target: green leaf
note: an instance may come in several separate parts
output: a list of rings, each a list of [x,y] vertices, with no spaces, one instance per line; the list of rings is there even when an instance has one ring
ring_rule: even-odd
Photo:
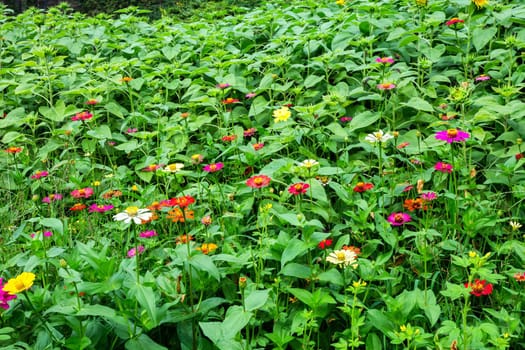
[[[39,113],[43,116],[51,121],[56,122],[62,122],[67,115],[72,115],[79,111],[76,107],[71,105],[66,107],[64,101],[58,100],[54,107],[41,106],[39,109]]]
[[[133,140],[126,142],[125,142],[114,147],[115,149],[123,151],[128,154],[136,150],[143,145],[141,144],[139,145],[137,140],[133,139]]]
[[[414,108],[414,109],[423,111],[432,112],[434,110],[431,104],[424,100],[418,97],[413,97],[407,102],[402,104],[408,107]]]
[[[139,303],[145,310],[153,326],[149,328],[154,328],[159,325],[159,321],[157,318],[157,310],[155,297],[155,293],[151,287],[146,287],[141,284],[137,284],[134,289],[136,298]]]
[[[287,262],[291,261],[297,257],[297,256],[305,254],[307,251],[308,247],[306,243],[294,237],[291,241],[289,241],[285,249],[282,254],[281,259],[281,268],[283,268]],[[291,214],[295,216],[295,214]]]
[[[321,77],[323,76],[310,75],[305,79],[304,84],[304,85],[306,88],[310,88],[316,85],[325,78]]]
[[[167,348],[157,343],[145,334],[143,333],[136,337],[130,338],[125,344],[125,350],[142,350],[146,349],[151,350],[168,350]]]
[[[252,311],[258,309],[259,309],[265,305],[268,299],[269,295],[269,289],[264,289],[266,290],[256,290],[251,292],[245,299],[245,305],[246,311]]]
[[[364,128],[374,123],[379,119],[380,115],[379,113],[374,113],[369,111],[365,111],[354,116],[354,117],[351,122],[350,121],[349,127],[351,130],[355,130],[359,129]]]
[[[40,224],[45,227],[52,228],[50,229],[60,234],[63,234],[63,224],[61,220],[54,218],[45,218],[41,219]]]
[[[473,30],[472,37],[472,41],[476,51],[479,51],[484,47],[493,39],[497,32],[497,28],[495,25],[494,27],[490,27],[486,29],[481,28],[477,28]]]
[[[395,326],[393,322],[389,319],[385,312],[377,309],[369,309],[367,313],[367,318],[369,321],[368,323],[379,330],[384,334],[395,331]]]
[[[287,264],[281,270],[279,273],[286,276],[294,277],[304,279],[310,278],[312,274],[312,271],[310,267],[305,265],[292,262]]]
[[[89,130],[86,134],[93,137],[97,139],[110,139],[112,138],[112,134],[110,129],[109,126],[108,126],[104,124],[97,127],[91,130]]]
[[[220,280],[220,273],[210,256],[203,254],[197,254],[190,257],[189,263],[196,268],[202,271],[208,272],[210,275],[218,281]]]

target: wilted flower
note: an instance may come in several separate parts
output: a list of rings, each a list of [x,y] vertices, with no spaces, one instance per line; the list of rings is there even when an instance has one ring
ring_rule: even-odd
[[[370,143],[375,143],[379,142],[383,143],[395,137],[389,133],[385,133],[381,130],[378,131],[370,134],[369,134],[365,137],[365,141],[372,142]]]
[[[153,172],[163,167],[163,165],[161,164],[151,164],[141,169],[141,171],[148,172]]]
[[[253,149],[256,151],[257,151],[263,148],[264,147],[264,143],[256,143],[252,145]]]
[[[142,222],[150,220],[153,214],[149,209],[140,209],[135,206],[130,206],[125,209],[124,212],[119,213],[113,216],[115,221],[122,221],[127,224],[132,221],[136,224],[142,224]]]
[[[450,27],[453,26],[455,28],[457,28],[457,24],[463,24],[465,20],[454,17],[445,23],[446,25]]]
[[[466,132],[462,131],[458,129],[453,128],[446,130],[440,131],[435,134],[435,138],[439,140],[446,141],[447,143],[460,142],[464,141],[470,137],[470,134]]]
[[[91,119],[93,116],[93,114],[87,111],[86,111],[75,114],[71,119],[73,121],[83,121]]]
[[[251,187],[252,188],[260,188],[268,186],[271,180],[271,178],[265,175],[257,175],[250,177],[246,182],[247,186]]]
[[[358,267],[357,260],[357,256],[355,252],[351,250],[335,250],[326,257],[326,261],[337,265],[346,267],[351,265],[354,269]]]
[[[201,223],[206,226],[208,226],[212,224],[212,220],[211,216],[207,215],[201,218]]]
[[[476,280],[472,283],[466,283],[463,285],[467,288],[471,288],[471,294],[475,296],[479,297],[483,295],[489,295],[491,294],[493,290],[493,285],[489,283],[488,283],[484,280],[474,279]]]
[[[192,235],[184,234],[183,235],[177,236],[175,240],[176,240],[176,244],[186,244],[195,239],[194,238]]]
[[[191,157],[192,163],[195,164],[199,164],[203,161],[204,157],[200,154],[193,154]]]
[[[406,223],[411,221],[411,218],[409,214],[401,212],[397,212],[389,215],[387,219],[393,227],[394,226],[400,226],[405,224]]]
[[[33,285],[35,277],[36,277],[34,273],[28,272],[23,272],[14,278],[9,279],[7,283],[2,287],[2,291],[6,292],[10,295],[14,295],[27,290]]]
[[[257,131],[258,130],[254,128],[250,128],[248,129],[243,131],[243,136],[246,137],[250,137],[254,135]]]
[[[525,282],[525,272],[520,272],[522,273],[517,273],[513,275],[514,279],[518,282]]]
[[[339,119],[341,121],[339,122],[346,123],[352,121],[353,118],[348,116],[344,116]]]
[[[129,128],[126,130],[126,134],[132,134],[137,132],[139,130],[136,128]]]

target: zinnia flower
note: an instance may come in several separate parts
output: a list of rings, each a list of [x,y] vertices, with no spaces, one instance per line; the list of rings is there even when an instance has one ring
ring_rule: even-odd
[[[183,196],[170,199],[170,201],[169,201],[171,206],[177,206],[183,208],[185,208],[194,203],[195,203],[195,198],[190,195],[185,195],[187,196]]]
[[[204,254],[208,254],[214,252],[218,247],[216,244],[212,243],[203,243],[201,246],[196,248],[196,250],[198,250],[202,252]]]
[[[492,293],[493,289],[493,285],[489,283],[488,283],[484,280],[474,279],[476,280],[472,283],[466,283],[463,285],[467,288],[471,288],[471,294],[475,296],[479,297],[483,295],[489,295]]]
[[[271,180],[271,178],[265,175],[257,175],[250,177],[246,182],[247,186],[251,187],[252,188],[260,188],[268,186]]]
[[[405,224],[406,223],[411,221],[411,218],[409,214],[401,212],[396,212],[398,213],[394,213],[390,214],[387,220],[391,223],[392,226],[401,226]]]
[[[140,245],[139,246],[132,248],[127,252],[127,257],[130,258],[134,257],[138,254],[142,254],[144,252],[145,248],[144,246]]]
[[[221,137],[222,141],[226,142],[230,142],[234,141],[237,137],[236,135],[227,135],[225,136]]]
[[[289,186],[288,191],[290,193],[293,195],[300,195],[306,193],[308,188],[310,187],[310,185],[306,183],[300,182],[301,183],[296,183]]]
[[[10,295],[14,295],[27,290],[33,285],[36,275],[30,272],[22,272],[21,274],[14,278],[8,280],[8,282],[3,286],[2,290]]]
[[[139,237],[144,238],[151,238],[157,236],[157,234],[155,230],[147,230],[149,231],[144,231],[139,234]]]
[[[243,135],[245,137],[250,137],[254,135],[257,131],[258,130],[254,128],[250,128],[246,130],[244,130]]]
[[[465,20],[454,17],[445,23],[445,25],[450,27],[453,26],[455,27],[453,28],[457,28],[456,24],[463,24]]]
[[[516,221],[510,221],[509,224],[511,227],[513,231],[515,231],[519,230],[522,226],[523,225]]]
[[[203,161],[204,157],[200,154],[195,154],[191,156],[192,163],[195,164],[199,164]]]
[[[249,93],[245,95],[245,98],[250,99],[256,96],[258,94],[254,93]]]
[[[404,202],[403,207],[408,210],[411,211],[420,210],[418,209],[427,210],[428,208],[425,204],[424,206],[424,201],[422,198],[418,198],[416,199],[406,199]]]
[[[477,82],[490,80],[490,76],[489,76],[485,74],[482,74],[475,78],[476,83]]]
[[[274,121],[275,123],[287,121],[290,118],[291,114],[291,113],[288,107],[284,106],[279,109],[274,111],[273,113]]]
[[[98,205],[95,203],[89,207],[89,212],[94,212],[103,213],[110,210],[114,208],[114,206],[112,205]]]
[[[241,102],[239,100],[239,99],[232,98],[228,98],[222,101],[223,104],[232,104]]]
[[[175,173],[184,168],[184,164],[182,163],[173,163],[164,167],[163,172]]]
[[[5,153],[15,154],[19,153],[23,150],[22,149],[21,147],[17,147],[11,146],[13,147],[9,147],[3,151],[7,152]]]
[[[441,162],[437,162],[435,166],[434,167],[436,171],[439,171],[445,173],[451,173],[453,169],[452,165],[447,163]]]
[[[489,0],[472,0],[472,1],[476,6],[479,9],[484,7],[488,5],[489,4]]]
[[[513,275],[514,279],[518,282],[525,282],[525,272],[520,272],[522,273],[517,273]],[[1,282],[1,278],[0,280]]]
[[[147,172],[152,172],[157,170],[163,167],[163,165],[161,164],[151,164],[141,169],[142,171]]]
[[[221,170],[224,166],[225,165],[221,162],[217,163],[215,163],[209,164],[203,167],[203,170],[210,173],[212,172],[216,172]]]
[[[87,105],[95,105],[99,103],[99,101],[95,99],[88,99],[86,102]]]
[[[365,137],[365,141],[372,142],[370,143],[375,143],[379,142],[383,143],[395,137],[389,133],[385,133],[381,130],[378,131],[370,134],[369,134]]]
[[[354,188],[353,189],[354,192],[362,193],[371,189],[375,187],[374,186],[372,183],[358,182]]]
[[[227,83],[220,83],[215,86],[220,89],[224,89],[230,87],[231,85]]]
[[[167,218],[171,220],[171,221],[175,223],[179,222],[183,223],[188,219],[193,220],[194,218],[194,212],[193,210],[189,210],[186,208],[184,208],[184,212],[179,208],[174,208],[169,211],[168,212]]]
[[[318,243],[318,247],[323,250],[332,245],[333,240],[330,238],[326,238],[328,239],[323,239],[322,241]]]
[[[49,175],[48,171],[37,171],[29,178],[34,179],[40,179],[48,176]]]
[[[470,134],[466,132],[462,131],[458,129],[453,128],[446,130],[440,131],[435,134],[435,138],[439,140],[446,141],[447,143],[460,142],[464,141],[470,137]]]
[[[208,226],[212,224],[212,219],[210,215],[205,215],[207,216],[202,217],[201,222],[203,225]]]
[[[50,195],[43,198],[41,202],[48,203],[48,204],[55,201],[61,200],[64,197],[60,194],[56,193],[54,194],[50,194]]]
[[[343,265],[344,267],[351,266],[355,269],[358,266],[357,261],[357,256],[355,252],[351,250],[335,250],[326,257],[326,261],[340,266]]]
[[[307,159],[300,163],[300,167],[301,166],[305,168],[309,169],[317,165],[319,165],[319,162],[313,159]]]
[[[71,117],[71,120],[74,121],[83,121],[91,119],[93,116],[93,114],[87,111],[83,111],[85,112],[81,112],[74,115],[76,116]]]
[[[121,82],[128,83],[132,81],[133,79],[132,77],[126,76],[124,78],[123,76],[120,80]]]
[[[374,60],[378,63],[385,64],[390,64],[394,63],[394,59],[390,57],[379,57]]]
[[[86,188],[78,189],[71,192],[71,196],[75,198],[88,198],[92,196],[93,194],[93,189],[89,187]]]
[[[69,210],[72,211],[80,211],[84,210],[87,206],[85,204],[79,203],[77,203],[73,205]]]
[[[3,280],[4,279],[0,278],[0,307],[6,310],[10,307],[9,306],[7,302],[11,300],[15,299],[18,297],[15,295],[11,295],[4,291],[3,292],[4,283],[3,285]]]
[[[252,145],[253,149],[256,151],[257,151],[263,148],[264,147],[264,143],[256,143]]]
[[[149,209],[140,209],[135,206],[131,206],[126,208],[124,212],[119,213],[113,216],[114,221],[122,221],[127,224],[132,221],[136,224],[140,224],[144,221],[150,220],[153,214]]]
[[[437,198],[437,194],[434,192],[425,192],[420,195],[420,196],[423,200],[428,202],[431,201],[435,200]]]
[[[391,90],[397,87],[396,86],[396,85],[392,83],[387,82],[385,83],[381,83],[377,85],[377,88],[380,90]]]
[[[353,118],[348,116],[344,116],[339,119],[341,121],[339,122],[345,123],[349,122],[353,120]]]
[[[132,134],[137,132],[139,130],[136,128],[128,128],[125,133],[128,134]]]

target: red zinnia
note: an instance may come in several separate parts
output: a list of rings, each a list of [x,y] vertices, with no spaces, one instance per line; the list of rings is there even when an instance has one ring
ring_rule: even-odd
[[[481,280],[477,279],[472,283],[466,283],[463,285],[467,288],[471,288],[471,294],[475,296],[479,297],[483,295],[489,295],[492,293],[493,289],[493,285],[489,283],[486,282],[486,280]]]
[[[228,98],[224,100],[221,102],[224,104],[232,104],[240,102],[239,99],[232,98]]]
[[[464,20],[457,18],[453,18],[451,19],[445,23],[448,27],[453,26],[457,24],[464,23]]]
[[[309,184],[300,182],[301,183],[296,183],[289,186],[288,191],[290,193],[294,195],[298,195],[306,193],[307,189],[311,186]]]
[[[23,150],[22,149],[21,147],[9,147],[4,151],[11,154],[13,154],[19,153]]]
[[[264,147],[264,143],[256,143],[252,145],[253,149],[256,151],[257,151],[263,148]]]
[[[323,250],[332,245],[333,240],[330,238],[326,238],[328,239],[323,239],[322,241],[318,243],[318,247]]]
[[[170,199],[170,202],[171,206],[178,206],[182,208],[185,208],[194,203],[195,201],[194,197],[193,197],[189,195],[185,195],[187,196],[183,196],[175,198]]]
[[[373,188],[374,186],[372,183],[358,182],[354,188],[353,189],[354,192],[358,192],[360,193],[364,192]]]
[[[517,273],[513,275],[514,279],[518,282],[525,282],[525,272],[520,272],[522,273]]]
[[[271,180],[271,178],[265,175],[257,175],[250,177],[246,182],[247,186],[251,187],[252,188],[260,188],[268,186]]]
[[[254,135],[257,131],[255,128],[250,128],[246,130],[244,130],[243,135],[245,137],[249,137]]]
[[[234,141],[237,137],[236,135],[227,135],[222,137],[222,141],[226,142],[230,142]]]
[[[90,112],[86,111],[83,112],[75,114],[75,116],[71,117],[71,120],[74,121],[83,121],[91,119],[93,116]]]
[[[79,203],[77,203],[73,205],[69,210],[72,211],[80,211],[84,210],[87,206],[85,204]]]
[[[143,168],[142,167],[142,171],[147,172],[151,172],[155,171],[159,169],[164,166],[161,164],[152,164],[147,166]]]

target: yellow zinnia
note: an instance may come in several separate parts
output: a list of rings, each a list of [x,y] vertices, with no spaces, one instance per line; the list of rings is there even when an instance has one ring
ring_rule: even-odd
[[[33,284],[35,278],[35,274],[28,272],[24,272],[14,278],[10,279],[4,286],[2,290],[10,295],[14,295],[29,289]]]
[[[472,2],[476,5],[478,9],[481,8],[482,8],[488,5],[489,1],[490,0],[472,0]]]
[[[276,110],[273,112],[274,122],[277,123],[279,122],[288,120],[291,115],[291,113],[288,107],[284,106],[277,110]]]

